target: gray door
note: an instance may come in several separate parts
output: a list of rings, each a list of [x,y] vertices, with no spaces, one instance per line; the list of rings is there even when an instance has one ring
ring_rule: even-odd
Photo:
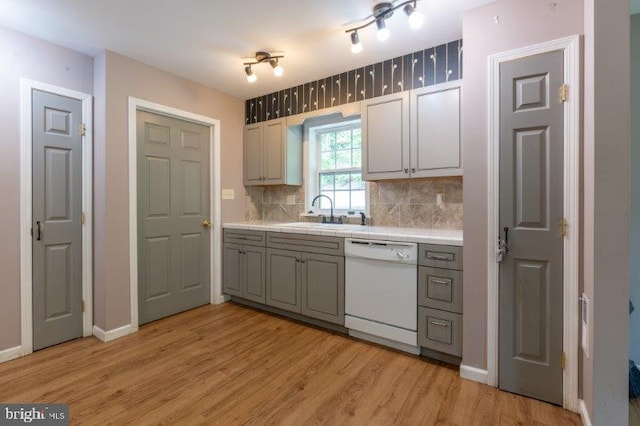
[[[210,293],[210,257],[209,166],[210,132],[209,127],[160,115],[139,111],[137,115],[138,167],[138,232],[139,324],[145,323],[209,303]]]
[[[503,63],[500,68],[500,237],[504,238],[507,227],[508,255],[500,266],[500,324],[499,385],[502,389],[557,404],[563,403],[563,378],[561,366],[561,357],[563,337],[563,238],[560,231],[563,214],[563,107],[558,95],[563,81],[563,52],[553,52]]]
[[[303,265],[302,278],[302,301],[301,312],[305,315],[330,322],[344,325],[344,280],[345,274],[344,257],[319,254],[303,253],[302,258]]]
[[[82,121],[82,106],[81,101],[45,92],[34,90],[32,94],[32,136],[33,140],[32,163],[33,177],[32,181],[33,287],[33,349],[37,350],[83,336],[82,291],[82,227],[81,223],[82,183],[82,138],[80,128]]]

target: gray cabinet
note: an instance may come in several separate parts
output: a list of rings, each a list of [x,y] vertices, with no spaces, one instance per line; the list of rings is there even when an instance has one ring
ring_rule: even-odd
[[[307,253],[302,253],[302,260],[302,313],[307,316],[342,325],[344,324],[344,257]]]
[[[361,105],[362,141],[362,171],[364,180],[375,180],[405,178],[409,177],[409,163],[410,159],[409,150],[410,137],[409,96],[408,92],[400,92],[395,94],[364,100]]]
[[[287,127],[285,119],[278,119],[254,124],[246,125],[244,131],[244,185],[274,185],[278,184],[293,185],[302,185],[302,133],[301,126]]]
[[[462,247],[428,244],[419,244],[418,273],[418,344],[424,348],[460,357],[462,353],[462,319],[463,307],[462,296],[463,292],[462,257]]]
[[[344,325],[344,239],[336,237],[271,232],[267,234],[267,274],[266,283],[267,291],[266,304],[278,308],[335,324]]]
[[[223,293],[261,303],[265,303],[265,271],[266,263],[264,241],[264,232],[246,231],[225,231],[225,242],[223,248]]]
[[[461,122],[461,87],[459,81],[455,83],[428,87],[411,91],[410,97],[411,129],[411,177],[425,177],[462,175]]]
[[[293,312],[300,313],[302,296],[301,291],[301,276],[302,272],[301,257],[300,253],[293,251],[267,248],[267,262],[266,281],[267,289],[266,304],[278,308]]]
[[[363,179],[370,180],[398,179],[462,175],[461,114],[461,81],[456,81],[362,101],[363,169]]]

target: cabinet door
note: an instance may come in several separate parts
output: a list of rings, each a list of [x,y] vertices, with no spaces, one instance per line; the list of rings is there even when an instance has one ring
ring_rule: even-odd
[[[265,183],[272,184],[285,184],[284,173],[284,156],[285,138],[286,124],[284,119],[265,121],[263,130],[264,156],[264,171],[263,175]]]
[[[460,83],[456,81],[455,86],[449,85],[440,88],[432,87],[412,91],[411,96],[411,173],[412,177],[422,177],[462,175],[460,117],[460,106],[461,90]]]
[[[267,289],[266,304],[275,307],[294,312],[301,313],[301,263],[300,254],[292,251],[275,249],[267,249],[267,274],[266,283]]]
[[[303,268],[302,283],[302,313],[307,316],[334,323],[344,325],[344,257],[304,253],[302,257]]]
[[[262,151],[263,131],[263,123],[258,123],[256,124],[246,125],[244,131],[244,185],[258,185],[262,183],[263,171],[263,155]]]
[[[265,256],[266,252],[265,248],[261,247],[244,246],[243,254],[244,258],[244,280],[243,297],[249,300],[261,303],[265,303],[265,292],[266,288],[265,284],[266,264]]]
[[[237,244],[225,243],[223,251],[223,293],[231,295],[241,297],[242,295],[243,267],[242,269],[242,246]]]
[[[409,150],[410,138],[409,115],[409,97],[408,92],[401,92],[396,94],[371,99],[362,102],[362,139],[363,143],[362,160],[363,180],[369,180],[404,178],[409,178]]]

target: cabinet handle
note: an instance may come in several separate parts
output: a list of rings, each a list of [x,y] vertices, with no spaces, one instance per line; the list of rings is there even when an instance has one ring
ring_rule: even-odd
[[[444,280],[430,277],[429,280],[429,281],[433,283],[445,285],[449,285],[451,284],[451,280]]]
[[[432,320],[429,322],[433,325],[443,327],[449,327],[449,324],[437,321]]]
[[[408,168],[404,168],[404,173],[408,173],[409,168],[408,170]]]
[[[301,263],[306,263],[306,260],[301,260]]]
[[[452,261],[455,259],[454,258],[453,254],[441,254],[429,252],[427,252],[427,259],[437,260],[442,261]]]
[[[412,167],[411,170],[412,173],[415,173],[416,172],[416,168],[414,167]]]

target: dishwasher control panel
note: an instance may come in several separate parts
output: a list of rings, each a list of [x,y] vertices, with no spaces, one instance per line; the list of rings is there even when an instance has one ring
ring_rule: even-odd
[[[413,243],[406,243],[389,241],[357,239],[347,238],[345,241],[345,257],[354,257],[400,263],[417,264],[417,257],[418,251],[417,244]]]

